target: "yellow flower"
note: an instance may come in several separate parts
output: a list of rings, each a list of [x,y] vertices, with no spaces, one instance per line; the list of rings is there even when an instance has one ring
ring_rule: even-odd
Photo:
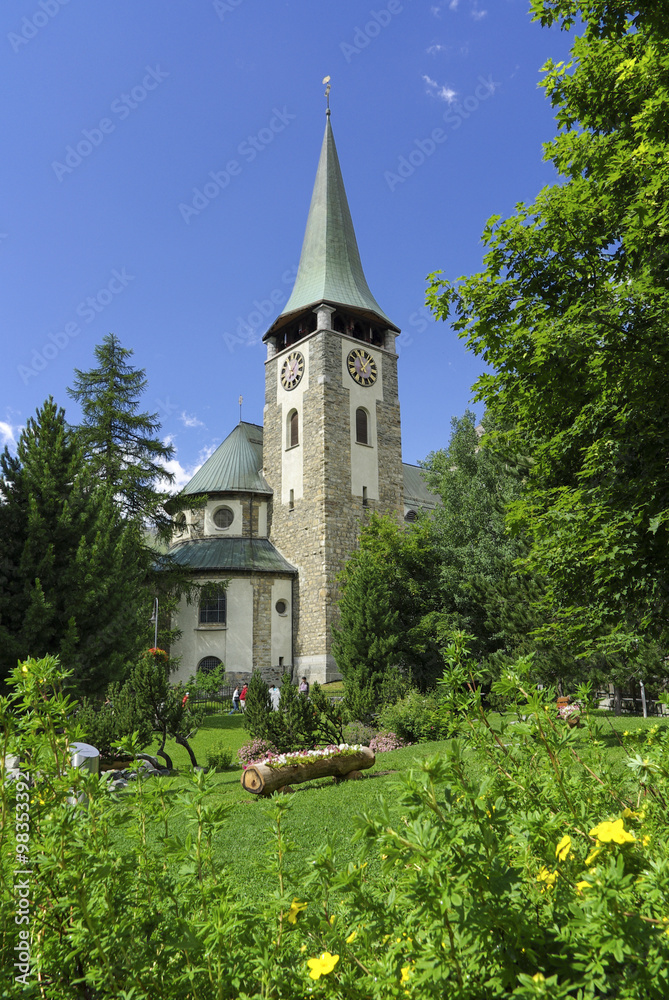
[[[614,842],[620,844],[636,841],[631,834],[624,830],[623,823],[623,819],[620,818],[614,821],[604,821],[599,824],[590,831],[590,836],[595,836],[601,843]]]
[[[26,674],[28,673],[28,669],[27,665],[24,664],[21,669],[22,669],[22,673]]]
[[[289,910],[287,916],[289,923],[296,924],[298,914],[302,911],[306,909],[308,904],[300,902],[296,899],[293,899]]]
[[[401,968],[401,981],[400,979],[401,984],[405,984],[409,979],[411,975],[411,967],[407,965]]]
[[[569,853],[571,848],[571,839],[569,835],[564,835],[556,847],[556,856],[560,862],[564,862]]]
[[[339,955],[333,955],[326,951],[319,958],[309,959],[307,963],[310,969],[309,977],[316,981],[323,975],[327,975],[332,971],[339,960]]]
[[[355,939],[357,935],[357,931],[355,930],[351,932],[351,933],[346,939],[346,944],[351,944]]]
[[[305,952],[307,948],[306,944],[303,944],[300,948],[300,953],[304,953]]]
[[[545,882],[546,886],[541,888],[552,887],[556,882],[558,875],[558,871],[551,872],[543,865],[537,876],[537,882]]]
[[[648,843],[649,845],[651,839],[650,835],[644,835],[642,838],[642,846],[648,846]]]
[[[627,807],[623,810],[623,818],[641,818],[641,814],[633,811]]]
[[[532,980],[536,983],[540,983],[545,982],[545,978],[543,974],[539,972],[532,976]]]
[[[583,880],[576,883],[576,888],[580,893],[584,889],[593,887],[591,886],[593,885],[586,880]]]
[[[602,848],[595,848],[585,860],[585,864],[589,866],[598,856],[602,852]]]

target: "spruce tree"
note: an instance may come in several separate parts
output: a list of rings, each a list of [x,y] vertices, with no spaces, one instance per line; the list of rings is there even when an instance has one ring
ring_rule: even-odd
[[[106,488],[89,475],[77,437],[66,424],[64,412],[49,398],[29,421],[20,437],[15,458],[6,449],[0,458],[0,669],[2,677],[22,658],[58,654],[64,667],[74,673],[70,683],[80,693],[94,694],[125,673],[126,667],[137,655],[147,625],[138,626],[139,607],[145,603],[144,587],[149,567],[139,542],[137,525],[123,521]]]
[[[353,556],[346,571],[342,596],[339,603],[340,615],[339,627],[333,627],[333,653],[344,680],[347,710],[352,717],[364,721],[378,707],[385,676],[396,665],[399,640],[398,612],[394,608],[393,594],[383,567],[369,549],[361,548]]]
[[[175,478],[162,464],[173,457],[174,449],[157,436],[160,426],[158,414],[140,411],[140,399],[147,386],[146,372],[130,365],[133,352],[123,347],[116,336],[110,332],[94,350],[100,366],[86,372],[75,369],[75,383],[68,393],[81,407],[83,417],[79,432],[86,456],[102,482],[108,486],[125,517],[142,520],[161,532],[170,530],[171,521],[164,508],[166,494],[155,487],[160,483],[171,484]]]

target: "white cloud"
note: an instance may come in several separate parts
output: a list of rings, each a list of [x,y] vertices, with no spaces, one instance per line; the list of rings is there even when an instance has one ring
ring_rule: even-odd
[[[479,21],[487,16],[487,10],[480,10],[477,4],[475,3],[471,12],[471,16],[474,20]]]
[[[441,15],[441,7],[436,5],[435,5],[430,8],[432,15],[436,17],[440,17]]]
[[[206,426],[194,415],[190,415],[183,411],[180,416],[180,418],[183,423],[185,427],[190,428],[201,427]]]
[[[8,446],[11,451],[15,451],[17,440],[23,428],[19,425],[13,425],[7,422],[0,421],[0,447]]]
[[[165,480],[156,486],[162,493],[182,490],[217,448],[219,444],[212,444],[201,450],[196,463],[189,466],[183,466],[177,457],[161,462],[166,471],[174,476],[174,482],[170,486]],[[164,444],[173,444],[173,437],[169,436],[164,439]]]
[[[459,0],[450,0],[449,7],[450,10],[453,11],[457,10],[458,4],[459,4]]]
[[[426,92],[431,96],[450,105],[453,104],[457,96],[457,91],[445,84],[441,85],[426,75],[422,75],[427,87]]]
[[[446,46],[439,44],[435,43],[427,48],[427,54],[435,55],[442,51],[446,51]]]
[[[454,102],[457,96],[457,92],[444,84],[437,92],[437,97],[450,105]]]

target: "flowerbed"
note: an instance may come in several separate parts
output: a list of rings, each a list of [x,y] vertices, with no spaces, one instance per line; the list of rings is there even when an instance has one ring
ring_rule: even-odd
[[[340,755],[349,755],[358,753],[364,748],[359,744],[350,745],[348,744],[332,745],[323,748],[307,749],[288,753],[268,752],[262,759],[250,761],[243,765],[245,769],[250,766],[261,765],[276,769],[295,764],[304,764],[334,757]]]
[[[406,747],[413,744],[402,739],[393,732],[380,733],[371,740],[369,746],[370,750],[374,753],[385,752]]]

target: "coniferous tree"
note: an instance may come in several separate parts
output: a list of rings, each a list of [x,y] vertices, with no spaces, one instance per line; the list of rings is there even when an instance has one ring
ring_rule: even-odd
[[[381,563],[368,548],[362,547],[356,551],[347,564],[342,585],[342,595],[339,603],[340,622],[338,627],[333,627],[333,653],[344,680],[347,710],[352,717],[363,721],[379,706],[382,687],[387,676],[396,667],[399,642],[399,615],[394,605],[392,589]]]
[[[88,473],[78,441],[65,422],[64,412],[50,398],[28,423],[19,440],[15,458],[6,449],[0,459],[0,667],[4,677],[20,658],[59,653],[63,666],[73,672],[71,683],[80,693],[95,694],[110,681],[120,677],[137,654],[141,640],[135,617],[149,567],[140,547],[137,525],[123,521],[107,490]]]
[[[167,495],[156,488],[158,483],[172,484],[174,477],[163,464],[174,456],[174,448],[156,437],[161,425],[157,414],[140,411],[140,400],[147,384],[145,371],[133,368],[129,361],[134,352],[123,347],[117,337],[110,332],[94,350],[100,366],[87,372],[75,369],[75,383],[68,393],[81,406],[83,417],[79,432],[86,456],[100,478],[110,489],[124,516],[146,522],[162,533],[170,531],[171,521],[164,508]]]

